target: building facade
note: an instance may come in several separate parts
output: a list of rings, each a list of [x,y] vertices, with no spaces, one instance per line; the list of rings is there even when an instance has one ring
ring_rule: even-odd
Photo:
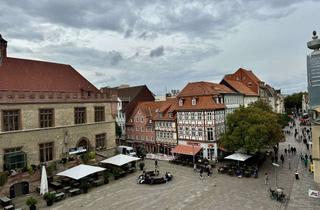
[[[320,184],[320,78],[320,41],[314,30],[312,40],[307,43],[308,49],[314,50],[307,57],[307,66],[308,84],[309,104],[309,108],[308,112],[310,113],[312,121],[312,154],[314,166],[314,179],[316,183]]]
[[[114,154],[115,144],[115,122],[111,115],[111,105],[115,99],[111,96],[106,94],[101,94],[96,88],[69,65],[7,57],[7,43],[0,35],[0,49],[1,53],[0,74],[0,171],[23,168],[31,165],[58,160],[81,151],[103,150],[110,154]]]
[[[259,99],[265,101],[271,106],[273,111],[279,113],[284,113],[284,98],[281,94],[281,90],[276,90],[269,85],[262,81],[251,71],[241,68],[239,68],[235,73],[226,75],[220,83],[225,85],[238,92],[242,92],[245,94],[244,99],[244,105],[246,106],[251,103]],[[242,85],[238,84],[241,83]],[[245,87],[242,86],[247,86]]]
[[[220,136],[220,134],[225,132],[225,111],[226,107],[224,103],[224,94],[231,94],[234,92],[223,85],[206,82],[196,82],[194,83],[188,83],[187,85],[180,93],[177,97],[178,102],[177,113],[177,122],[178,144],[185,145],[194,145],[201,146],[202,150],[201,156],[208,159],[216,159],[218,156],[218,143]]]
[[[177,144],[178,143],[177,138],[176,115],[176,109],[177,103],[176,99],[172,98],[174,99],[167,99],[166,101],[162,102],[160,107],[154,119],[154,125],[156,139],[157,149],[157,153],[168,154],[166,155],[171,155],[171,151]]]
[[[122,137],[125,138],[126,132],[126,128],[127,119],[129,119],[135,108],[139,102],[150,101],[155,101],[155,99],[154,94],[150,91],[146,85],[136,86],[131,87],[128,85],[122,85],[122,86],[111,88],[105,87],[100,90],[104,93],[108,93],[109,95],[114,92],[117,96],[117,107],[113,114],[115,116],[116,122],[121,129]]]
[[[126,124],[126,143],[135,148],[140,147],[138,146],[145,148],[148,153],[156,153],[157,151],[156,136],[154,128],[154,119],[156,115],[156,111],[159,110],[161,102],[141,102],[138,103],[131,116],[128,120]]]

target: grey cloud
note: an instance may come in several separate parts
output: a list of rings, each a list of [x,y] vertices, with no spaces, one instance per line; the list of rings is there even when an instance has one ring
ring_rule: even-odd
[[[150,51],[150,57],[159,57],[163,55],[164,55],[164,47],[162,46],[160,46]]]
[[[48,1],[26,0],[22,3],[18,0],[5,0],[1,3],[0,16],[0,20],[2,27],[5,21],[10,22],[7,29],[14,28],[22,35],[28,35],[27,31],[23,32],[24,28],[29,28],[33,24],[46,23],[55,24],[67,27],[77,28],[84,28],[92,30],[105,30],[114,31],[124,34],[125,38],[131,37],[133,30],[140,34],[139,38],[144,39],[157,37],[157,34],[170,34],[178,32],[182,32],[189,36],[215,37],[219,37],[218,32],[231,29],[242,21],[251,18],[257,19],[280,18],[289,14],[293,11],[293,6],[302,1],[296,0],[242,0],[234,1],[210,0],[188,1],[187,2],[176,0],[157,0],[153,1],[139,0],[125,0],[121,1],[115,0],[102,1],[98,0],[84,0]],[[152,21],[155,17],[159,21]]]
[[[105,76],[105,74],[100,72],[94,72],[95,76],[100,77]]]
[[[129,29],[125,32],[124,37],[124,38],[128,38],[132,36],[133,30],[131,29]]]
[[[121,54],[118,52],[116,51],[112,51],[108,53],[108,57],[110,58],[110,65],[113,66],[119,64],[119,62],[122,62],[120,61],[124,59],[123,58]]]

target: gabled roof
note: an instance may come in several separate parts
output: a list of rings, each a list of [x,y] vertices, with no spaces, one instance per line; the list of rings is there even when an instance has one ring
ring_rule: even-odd
[[[236,91],[247,96],[258,96],[258,94],[253,91],[245,85],[242,83],[238,81],[230,79],[231,78],[224,77],[222,81],[221,80],[221,84],[223,81],[227,83],[230,86]]]
[[[64,64],[55,63],[40,61],[23,59],[6,57],[3,62],[0,66],[0,90],[8,90],[31,91],[49,91],[72,92],[81,92],[83,91],[98,92],[98,89],[75,70],[72,66]]]
[[[154,118],[156,120],[173,120],[175,119],[175,115],[177,107],[177,99],[173,98],[172,99],[168,99],[165,101],[161,101],[161,105],[160,106],[159,111],[161,114],[161,116],[157,114]],[[169,114],[170,113],[174,114],[173,115],[170,119]]]
[[[159,110],[163,102],[161,101],[157,102],[139,102],[136,107],[132,115],[131,114],[132,118],[139,110],[147,117],[151,118],[151,119],[156,116],[157,111]]]
[[[144,88],[149,90],[147,86],[146,85],[142,85],[140,86],[129,87],[123,88],[117,88],[118,94],[118,96],[121,100],[126,101],[130,101],[134,99],[139,93],[139,92],[143,90]]]
[[[196,82],[188,83],[178,95],[177,97],[179,98],[180,97],[197,96],[216,95],[226,93],[236,93],[224,85],[214,83],[201,81],[202,82]]]
[[[235,73],[235,74],[240,71],[241,72],[245,73],[246,75],[252,79],[252,80],[258,84],[261,82],[262,82],[251,70],[247,70],[243,68],[239,68]]]
[[[199,96],[197,99],[196,105],[192,105],[192,99],[191,97],[187,97],[182,100],[184,101],[182,106],[177,106],[176,110],[178,111],[197,110],[212,110],[225,109],[225,105],[223,104],[217,104],[214,100],[212,96]]]

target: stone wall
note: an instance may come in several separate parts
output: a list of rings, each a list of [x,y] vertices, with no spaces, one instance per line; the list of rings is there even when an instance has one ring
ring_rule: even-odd
[[[103,133],[106,133],[106,144],[107,150],[115,149],[116,145],[115,138],[115,122],[111,115],[111,108],[110,103],[100,103],[83,103],[33,104],[22,104],[0,105],[0,111],[8,109],[21,109],[21,114],[22,130],[7,132],[0,131],[0,171],[3,171],[4,149],[7,149],[17,147],[22,147],[22,151],[27,153],[27,165],[35,164],[39,164],[39,144],[50,142],[54,142],[54,161],[64,157],[69,148],[75,148],[80,139],[84,138],[89,141],[90,148],[95,149],[95,135]],[[39,108],[54,108],[55,122],[55,127],[49,128],[39,128]],[[79,125],[74,125],[74,107],[86,107],[87,113],[87,123]],[[105,121],[101,122],[94,122],[94,106],[105,106]],[[2,117],[0,117],[0,129],[2,126]]]

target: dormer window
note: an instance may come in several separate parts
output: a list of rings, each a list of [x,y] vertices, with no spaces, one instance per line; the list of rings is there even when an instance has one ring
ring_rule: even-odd
[[[216,102],[215,103],[219,104],[219,97],[215,97],[212,99]]]
[[[183,106],[183,99],[179,99],[179,106]]]
[[[193,107],[195,104],[196,106],[197,100],[196,98],[192,98],[192,103]]]
[[[173,118],[173,113],[171,111],[169,114],[169,118]]]
[[[252,87],[252,83],[250,82],[248,82],[248,87]]]

